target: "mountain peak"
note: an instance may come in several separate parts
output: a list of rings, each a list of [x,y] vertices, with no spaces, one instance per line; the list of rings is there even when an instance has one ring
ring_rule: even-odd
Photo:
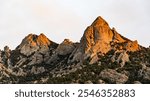
[[[19,51],[25,55],[27,55],[27,56],[32,54],[34,52],[40,49],[42,49],[42,47],[48,50],[50,45],[54,46],[52,45],[56,45],[57,44],[51,41],[42,33],[40,35],[32,34],[30,34],[23,39],[21,43],[16,49],[21,50]]]
[[[98,16],[94,22],[93,22],[91,26],[105,26],[103,25],[109,26],[107,22],[100,16]]]
[[[4,47],[4,50],[0,51],[0,83],[17,83],[21,84],[26,83],[26,84],[33,83],[42,83],[46,84],[51,83],[98,83],[102,84],[103,83],[109,84],[108,83],[112,84],[117,83],[150,83],[150,57],[149,52],[150,54],[150,48],[141,47],[136,40],[134,41],[130,40],[123,36],[114,28],[111,29],[106,21],[99,15],[91,25],[87,27],[79,43],[74,43],[68,39],[64,39],[63,43],[57,44],[49,40],[42,32],[40,35],[30,34],[24,38],[19,46],[14,50],[10,50],[8,46]]]
[[[97,48],[97,51],[101,51],[102,53],[106,53],[109,49],[110,48],[106,46],[105,48],[105,44],[109,44],[112,40],[113,36],[113,31],[112,33],[111,29],[106,21],[100,16],[98,17],[97,17],[95,21],[90,25],[92,26],[87,27],[81,40],[81,45],[84,45],[81,47],[84,47],[84,51],[86,54],[86,50],[87,51],[93,47],[96,47],[92,49],[96,50],[95,49]]]
[[[51,43],[49,39],[42,33],[38,36],[37,40],[37,44],[40,45],[45,45],[46,46],[50,44]]]
[[[44,45],[46,46],[50,44],[50,40],[42,33],[40,35],[32,34],[30,34],[24,38],[21,44],[21,46],[26,44],[30,44],[31,46]]]
[[[137,41],[132,41],[124,37],[117,32],[115,28],[110,28],[108,23],[100,16],[98,17],[97,17],[95,21],[89,26],[87,28],[84,33],[82,38],[81,39],[79,47],[78,46],[75,53],[74,51],[74,56],[73,61],[81,61],[90,58],[92,58],[91,61],[96,61],[98,58],[98,54],[105,54],[111,50],[114,49],[117,51],[119,50],[118,47],[123,47],[124,50],[131,51],[136,51],[140,49]]]

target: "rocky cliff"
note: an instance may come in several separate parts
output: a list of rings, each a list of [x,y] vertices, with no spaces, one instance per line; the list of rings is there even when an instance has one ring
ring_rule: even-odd
[[[70,39],[65,39],[60,45],[50,40],[43,34],[38,35],[30,34],[23,39],[20,45],[17,46],[15,50],[11,50],[7,45],[4,50],[0,50],[0,83],[150,83],[150,49],[140,46],[136,40],[134,41],[124,37],[117,32],[115,28],[110,28],[108,23],[101,17],[97,17],[95,21],[91,25],[87,27],[79,43],[75,43],[69,40]]]
[[[86,58],[90,58],[91,59],[91,63],[93,63],[97,61],[99,55],[103,55],[107,53],[109,51],[113,49],[116,51],[120,51],[124,50],[129,51],[136,51],[140,50],[140,46],[139,46],[137,41],[132,41],[122,36],[113,28],[111,29],[108,24],[102,17],[98,17],[90,26],[88,26],[84,33],[83,37],[81,39],[79,47],[77,47],[75,51],[74,51],[72,55],[73,57],[72,61],[82,61],[88,59]]]

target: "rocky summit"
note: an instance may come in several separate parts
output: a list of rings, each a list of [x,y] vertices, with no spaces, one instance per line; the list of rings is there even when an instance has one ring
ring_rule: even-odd
[[[99,15],[91,25],[87,27],[79,43],[77,42],[73,42],[68,39],[64,39],[62,43],[58,44],[50,40],[42,33],[40,35],[30,34],[23,39],[20,45],[17,46],[16,49],[12,50],[6,45],[3,50],[0,50],[0,83],[4,83],[9,84],[11,83],[16,84],[31,84],[40,83],[44,84],[67,83],[76,83],[81,84],[86,83],[86,84],[90,83],[97,84],[132,84],[150,83],[150,48],[146,48],[138,44],[137,40],[133,41],[123,36],[117,32],[115,28],[110,28],[109,24]]]
[[[132,41],[122,36],[113,28],[111,29],[108,24],[102,17],[98,17],[85,31],[83,37],[81,39],[79,47],[77,47],[76,51],[72,54],[73,56],[73,61],[80,61],[88,59],[86,58],[91,58],[91,61],[89,62],[93,63],[97,61],[99,55],[103,55],[107,53],[109,51],[113,49],[113,50],[118,51],[126,50],[129,51],[138,51],[140,48],[137,42],[138,41]],[[119,46],[121,48],[123,49],[118,49]],[[120,45],[118,44],[122,44],[123,45]],[[118,45],[117,47],[117,43]]]

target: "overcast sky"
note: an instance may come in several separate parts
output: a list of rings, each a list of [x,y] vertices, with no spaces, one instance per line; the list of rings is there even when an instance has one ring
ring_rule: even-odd
[[[13,49],[19,45],[24,37],[31,33],[37,34],[44,33],[49,39],[58,43],[61,43],[65,38],[69,38],[71,40],[75,42],[79,42],[87,26],[88,26],[97,18],[95,17],[101,16],[109,23],[110,27],[115,27],[118,32],[124,36],[133,40],[138,40],[139,44],[148,47],[150,44],[150,0],[0,0],[0,48],[2,49],[6,45]]]

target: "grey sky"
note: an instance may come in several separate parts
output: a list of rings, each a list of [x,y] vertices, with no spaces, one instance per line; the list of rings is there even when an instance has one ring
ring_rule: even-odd
[[[150,33],[149,35],[150,29],[150,0],[0,0],[0,46],[1,50],[6,45],[10,46],[13,50],[17,45],[19,45],[22,39],[29,34],[32,33],[38,34],[43,33],[51,40],[59,43],[63,41],[64,38],[68,38],[74,42],[79,41],[83,34],[86,27],[90,25],[94,21],[97,16],[101,16],[109,23],[111,27],[115,27],[118,32],[124,36],[133,40],[137,39],[140,45],[146,46],[150,46]]]

